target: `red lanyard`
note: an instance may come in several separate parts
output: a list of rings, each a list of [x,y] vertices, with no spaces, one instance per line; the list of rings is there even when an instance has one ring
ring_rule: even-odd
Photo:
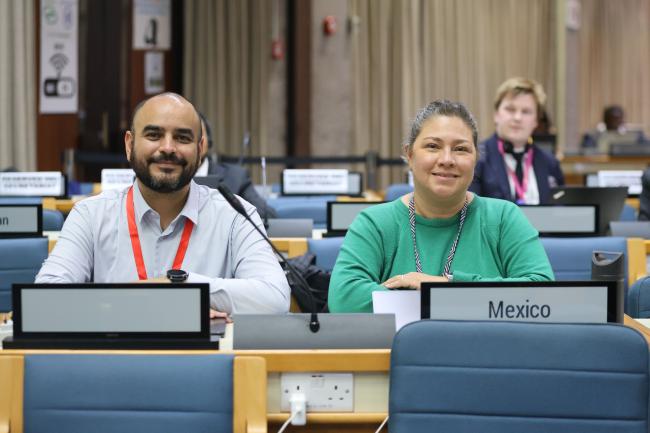
[[[133,194],[133,186],[128,190],[126,206],[128,225],[134,257],[139,279],[142,280],[147,280],[147,274],[143,256],[136,223],[135,216]],[[181,269],[184,258],[189,242],[190,237],[194,224],[191,220],[186,218],[185,224],[178,249],[175,258],[173,262],[172,269]]]
[[[533,163],[533,150],[531,147],[526,153],[524,161],[524,167],[522,179],[522,182],[520,182],[514,170],[513,170],[506,164],[506,169],[513,182],[518,202],[525,202],[525,193],[527,192],[528,186],[529,173]],[[502,156],[505,155],[504,145],[502,140],[498,139],[498,149]]]

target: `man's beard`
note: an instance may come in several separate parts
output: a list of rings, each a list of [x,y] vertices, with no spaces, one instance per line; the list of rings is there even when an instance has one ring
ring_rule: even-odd
[[[186,159],[180,157],[176,154],[160,154],[143,161],[137,157],[134,145],[129,162],[137,177],[145,186],[154,191],[162,193],[169,193],[178,191],[185,187],[192,179],[198,168],[199,157],[197,154],[197,159],[194,164],[190,164]],[[164,162],[174,163],[180,165],[182,169],[181,173],[175,176],[171,174],[166,174],[155,176],[151,175],[150,164]]]

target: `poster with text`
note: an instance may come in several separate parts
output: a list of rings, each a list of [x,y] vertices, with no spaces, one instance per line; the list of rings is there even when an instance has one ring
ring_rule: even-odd
[[[41,0],[40,4],[41,28],[40,55],[40,113],[76,113],[78,109],[78,0]]]
[[[139,50],[144,49],[148,49],[167,50],[171,49],[171,0],[134,0],[133,5],[133,49]]]

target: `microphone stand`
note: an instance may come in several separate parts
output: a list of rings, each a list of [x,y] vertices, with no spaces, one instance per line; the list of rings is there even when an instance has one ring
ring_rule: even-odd
[[[277,249],[266,235],[261,230],[250,217],[241,203],[228,188],[225,184],[221,183],[217,186],[217,189],[231,206],[236,211],[244,217],[255,229],[271,247],[280,260],[298,283],[302,291],[309,296],[311,307],[309,328],[314,333],[318,332],[320,328],[320,324],[317,315],[315,299],[310,289],[308,284],[304,278],[284,257]]]

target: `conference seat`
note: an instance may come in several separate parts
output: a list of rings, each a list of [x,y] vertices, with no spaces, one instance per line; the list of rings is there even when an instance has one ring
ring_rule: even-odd
[[[64,216],[60,211],[56,210],[47,209],[43,209],[43,231],[61,231],[64,223]]]
[[[197,433],[266,432],[266,384],[265,359],[257,357],[239,357],[224,354],[196,355],[52,354],[42,355],[0,355],[0,381],[3,391],[0,395],[0,431],[35,433],[130,433]]]
[[[476,432],[487,433],[555,432],[570,433],[648,433],[650,426],[648,420],[649,402],[649,368],[648,343],[636,330],[621,325],[599,324],[538,324],[519,322],[424,321],[404,326],[394,338],[391,355],[389,403],[389,432],[394,433],[427,433],[431,432],[462,433]]]
[[[406,183],[399,184],[392,184],[387,187],[385,194],[385,201],[392,201],[400,197],[413,191],[413,186]]]
[[[555,279],[560,281],[573,280],[591,280],[592,255],[594,251],[621,252],[625,254],[625,262],[624,266],[625,274],[625,288],[634,283],[641,275],[645,274],[645,252],[643,241],[639,239],[628,239],[621,237],[582,237],[578,238],[546,237],[540,238],[546,252],[555,275]]]
[[[316,258],[315,264],[320,268],[327,271],[331,271],[334,266],[344,239],[344,237],[330,237],[332,238],[314,239],[307,239],[308,247],[308,251],[314,254]]]
[[[278,218],[298,218],[311,219],[313,222],[313,228],[322,229],[326,227],[327,219],[327,200],[317,199],[295,200],[282,201],[278,202],[279,199],[270,199],[269,203],[276,211]]]
[[[35,237],[33,238],[16,238],[0,239],[0,271],[0,312],[7,312],[12,310],[12,299],[11,291],[13,283],[33,283],[37,274],[48,255],[48,239],[44,237]]]
[[[631,206],[627,204],[624,204],[621,213],[619,217],[619,221],[637,221],[637,213],[634,207]]]
[[[634,318],[650,318],[650,277],[646,276],[639,279],[631,286],[628,292],[626,311],[627,314]]]

